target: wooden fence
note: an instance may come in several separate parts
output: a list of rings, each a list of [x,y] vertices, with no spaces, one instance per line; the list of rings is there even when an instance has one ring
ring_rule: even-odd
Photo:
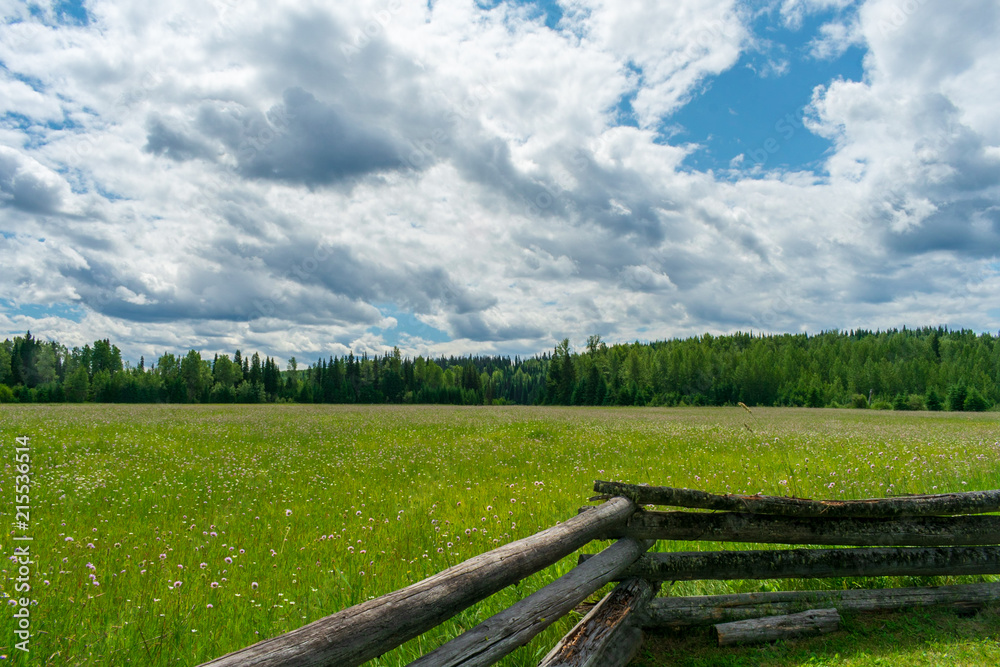
[[[586,508],[557,526],[475,557],[410,586],[341,611],[290,632],[204,663],[204,667],[353,666],[371,660],[431,629],[479,601],[551,565],[594,540],[615,540],[599,554],[580,556],[578,565],[565,575],[410,664],[419,667],[490,665],[524,644],[609,582],[620,581],[541,661],[540,666],[626,665],[641,646],[643,629],[713,624],[833,607],[843,610],[897,609],[938,604],[982,604],[1000,600],[1000,583],[879,590],[817,591],[686,597],[656,597],[661,582],[700,579],[775,579],[811,577],[981,575],[1000,574],[1000,519],[983,513],[1000,511],[1000,491],[992,491],[847,501],[758,496],[716,495],[700,491],[597,481],[594,488],[603,504]],[[659,540],[826,545],[860,548],[645,553]],[[657,512],[640,509],[647,505],[664,505],[710,512]]]

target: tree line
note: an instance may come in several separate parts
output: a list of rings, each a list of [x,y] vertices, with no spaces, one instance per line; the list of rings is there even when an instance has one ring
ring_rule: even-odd
[[[522,404],[651,406],[714,405],[845,407],[908,410],[987,410],[1000,403],[1000,339],[987,333],[929,327],[914,329],[830,331],[817,334],[754,335],[747,333],[609,345],[592,335],[583,349],[573,350],[565,339],[550,352],[528,358],[496,356],[403,357],[397,348],[380,355],[328,356],[301,368],[293,356],[283,371],[272,357],[240,352],[204,358],[194,349],[181,356],[166,352],[148,366],[142,357],[136,365],[123,360],[119,348],[107,339],[70,349],[52,340],[41,341],[29,333],[0,343],[0,402],[245,403],[285,402],[320,403]]]

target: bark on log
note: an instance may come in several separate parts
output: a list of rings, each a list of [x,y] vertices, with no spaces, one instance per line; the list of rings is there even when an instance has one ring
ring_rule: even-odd
[[[963,546],[1000,544],[1000,516],[992,515],[941,517],[913,517],[893,519],[853,518],[806,518],[727,512],[720,513],[670,512],[638,512],[630,518],[625,527],[610,530],[598,539],[618,539],[623,538],[669,540],[859,546]]]
[[[490,665],[528,641],[571,610],[583,600],[604,585],[613,580],[653,544],[649,541],[642,542],[626,539],[615,543],[555,581],[410,664],[410,667],[478,667]]]
[[[776,616],[719,624],[714,627],[719,647],[755,643],[762,643],[786,639],[825,634],[836,631],[839,627],[841,619],[836,608],[810,610],[790,615]]]
[[[634,655],[642,641],[641,631],[637,632],[634,622],[636,615],[642,611],[655,594],[654,586],[642,579],[630,579],[620,584],[600,601],[539,663],[539,667],[625,667]]]
[[[631,501],[619,497],[592,511],[575,516],[556,526],[473,558],[405,588],[341,611],[285,634],[258,643],[203,664],[214,667],[293,667],[348,667],[366,662],[438,625],[460,611],[504,588],[552,564],[590,542],[595,534],[625,520],[637,508]]]
[[[645,628],[680,628],[800,612],[812,608],[833,606],[842,611],[862,612],[896,610],[917,607],[952,605],[974,606],[1000,602],[1000,583],[886,589],[861,589],[826,591],[766,592],[708,596],[667,597],[655,598],[635,620]]]
[[[617,496],[629,498],[639,505],[652,504],[704,509],[804,517],[837,517],[888,518],[910,516],[930,516],[1000,512],[1000,490],[928,495],[918,495],[858,500],[817,500],[772,496],[718,495],[696,490],[634,485],[600,480],[595,482],[594,490],[601,495],[598,499]]]
[[[640,628],[631,624],[620,632],[603,654],[601,661],[592,664],[603,667],[626,667],[638,655],[645,638],[644,631]]]
[[[642,556],[621,578],[640,577],[657,581],[806,578],[869,576],[930,576],[1000,574],[1000,547],[986,547],[801,549],[783,550],[657,553]],[[582,563],[588,556],[580,556]]]

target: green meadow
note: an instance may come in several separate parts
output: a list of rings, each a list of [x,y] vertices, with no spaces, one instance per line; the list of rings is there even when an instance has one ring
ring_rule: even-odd
[[[432,407],[92,405],[4,405],[0,410],[0,438],[4,454],[0,512],[7,527],[15,522],[14,482],[16,437],[30,437],[32,590],[30,664],[15,646],[13,612],[0,610],[0,652],[14,665],[194,665],[409,584],[502,543],[525,537],[577,513],[597,478],[731,492],[842,499],[1000,488],[1000,430],[997,413],[912,413],[832,409]],[[1000,664],[1000,617],[990,610],[968,620],[937,612],[845,618],[846,631],[827,638],[754,649],[713,649],[702,631],[652,638],[636,664],[731,665],[907,665]],[[575,555],[460,614],[454,620],[373,662],[385,666],[403,665],[571,569]],[[815,587],[897,586],[977,581],[972,578],[679,582],[668,594],[702,594]],[[567,617],[500,664],[533,665],[576,620]],[[24,531],[4,529],[0,578],[5,607],[17,596],[13,536]],[[717,546],[661,541],[659,550],[690,550]]]

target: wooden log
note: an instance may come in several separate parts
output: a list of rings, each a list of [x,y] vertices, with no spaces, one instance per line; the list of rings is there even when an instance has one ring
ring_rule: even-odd
[[[928,495],[917,495],[857,500],[815,500],[790,497],[732,495],[718,495],[696,490],[635,485],[598,480],[593,489],[600,494],[597,499],[616,496],[629,498],[639,505],[653,504],[703,509],[805,517],[837,517],[888,518],[910,516],[930,516],[1000,512],[1000,490]]]
[[[610,501],[592,511],[575,516],[556,526],[470,559],[410,586],[341,611],[287,633],[261,642],[205,663],[214,667],[328,666],[347,667],[364,663],[438,625],[460,611],[504,588],[552,564],[588,543],[595,534],[627,519],[637,508],[631,501],[622,498]]]
[[[643,637],[633,623],[637,613],[642,611],[655,594],[654,586],[642,579],[630,579],[620,584],[600,601],[539,663],[539,667],[624,667],[633,658]]]
[[[765,592],[707,596],[663,597],[653,599],[635,619],[644,628],[680,628],[800,612],[811,608],[833,606],[844,612],[888,611],[918,607],[960,605],[973,607],[1000,602],[1000,583],[882,589],[861,589],[822,591]]]
[[[791,615],[773,616],[720,624],[713,626],[720,647],[755,643],[762,643],[786,639],[820,635],[836,631],[839,627],[841,619],[836,608],[810,610]]]
[[[528,641],[571,610],[600,587],[613,580],[653,544],[626,539],[613,544],[555,581],[410,664],[410,667],[474,667],[490,665]]]
[[[697,512],[639,512],[631,517],[624,528],[615,528],[602,535],[598,539],[617,539],[621,538],[671,540],[857,546],[964,546],[1000,544],[1000,516],[986,515],[943,517],[910,517],[891,519],[853,518],[806,518],[727,512],[717,513]]]
[[[1000,547],[987,547],[801,549],[783,550],[653,553],[641,558],[623,574],[621,578],[640,577],[656,581],[756,579],[849,577],[858,576],[930,576],[1000,574]],[[588,556],[581,556],[581,563]]]
[[[601,656],[601,661],[593,664],[611,667],[626,667],[638,654],[644,641],[645,634],[641,628],[633,624],[629,624],[618,634]]]

